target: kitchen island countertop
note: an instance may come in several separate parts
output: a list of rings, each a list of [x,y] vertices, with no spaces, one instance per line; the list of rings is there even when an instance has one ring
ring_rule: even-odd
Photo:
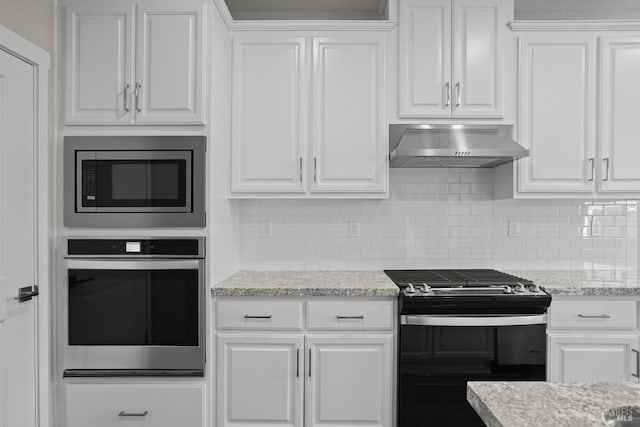
[[[212,287],[211,292],[213,296],[296,296],[300,297],[313,296],[340,296],[379,297],[394,297],[398,295],[398,288],[387,276],[384,272],[380,271],[241,271],[235,274]]]
[[[560,383],[538,382],[468,382],[467,399],[488,427],[547,427],[551,426],[576,427],[604,426],[601,415],[604,410],[614,407],[640,404],[640,383]]]

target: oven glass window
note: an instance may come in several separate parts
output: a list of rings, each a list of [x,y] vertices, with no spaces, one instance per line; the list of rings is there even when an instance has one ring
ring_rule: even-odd
[[[86,180],[87,172],[83,184],[83,194],[92,194],[93,198],[83,197],[83,206],[108,207],[183,207],[187,205],[187,167],[185,159],[161,160],[82,160],[83,171],[90,171],[91,180]]]
[[[402,325],[400,333],[400,384],[399,427],[423,427],[428,419],[431,425],[481,427],[486,426],[466,400],[467,381],[544,381],[546,361],[546,325],[501,326],[497,327],[451,327]]]
[[[68,273],[69,285],[69,310],[68,315],[69,345],[153,345],[198,346],[198,271],[189,269],[183,270],[130,270],[70,269]]]

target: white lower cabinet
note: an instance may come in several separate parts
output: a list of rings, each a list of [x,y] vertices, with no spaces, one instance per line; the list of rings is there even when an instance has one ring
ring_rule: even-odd
[[[306,426],[346,426],[350,425],[380,427],[391,425],[391,415],[389,404],[392,400],[391,373],[392,360],[391,356],[392,342],[392,334],[382,334],[377,336],[345,337],[338,335],[309,335],[306,340],[307,344],[306,409]]]
[[[549,336],[550,356],[550,368],[549,377],[550,381],[564,382],[633,381],[637,373],[637,360],[638,338],[637,334],[615,335],[571,335],[553,334]]]
[[[64,384],[63,388],[64,410],[61,425],[67,427],[135,427],[205,427],[205,399],[204,384],[183,384],[177,385],[143,384]]]
[[[243,334],[219,334],[217,338],[217,407],[217,426],[257,426],[267,424],[271,426],[302,426],[302,400],[303,394],[300,359],[305,340],[301,334],[264,336]]]
[[[394,403],[394,359],[393,354],[394,332],[393,301],[351,301],[347,298],[318,298],[313,301],[297,298],[222,297],[214,302],[216,338],[215,411],[216,427],[303,426],[333,426],[391,427]],[[319,312],[324,307],[331,311],[330,316],[338,320],[335,324],[317,323]],[[301,320],[294,315],[288,323],[283,321],[282,313],[297,313],[301,303],[305,308]],[[239,313],[237,307],[242,300],[246,301],[246,313]],[[230,321],[227,316],[233,316],[237,321]],[[376,310],[367,309],[370,303]]]
[[[585,297],[554,297],[549,312],[548,339],[548,380],[554,382],[637,381],[640,374],[640,346],[638,330],[638,297]]]

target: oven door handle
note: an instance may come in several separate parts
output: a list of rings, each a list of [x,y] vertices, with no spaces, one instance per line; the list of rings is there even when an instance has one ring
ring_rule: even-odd
[[[165,259],[158,258],[154,259],[65,259],[65,267],[68,269],[97,269],[120,270],[166,270],[189,269],[198,269],[203,263],[203,259]]]
[[[547,324],[547,314],[539,314],[537,315],[505,316],[495,315],[497,316],[474,316],[426,315],[400,315],[400,321],[401,325],[438,326],[517,326],[528,325]]]

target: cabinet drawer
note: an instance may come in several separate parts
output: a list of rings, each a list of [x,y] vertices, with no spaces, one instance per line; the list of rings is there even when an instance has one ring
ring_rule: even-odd
[[[551,306],[549,318],[549,327],[555,329],[561,329],[565,328],[576,329],[636,329],[637,317],[637,301],[611,301],[599,299],[587,299],[579,301],[553,301]]]
[[[372,302],[368,301],[349,302],[325,301],[309,301],[307,311],[307,329],[393,329],[393,303],[389,301]]]
[[[204,386],[199,384],[189,385],[162,385],[82,384],[65,384],[64,420],[60,424],[69,427],[110,427],[117,425],[133,423],[137,426],[172,427],[178,426],[191,427],[204,427]]]
[[[277,301],[261,299],[259,300],[247,298],[239,298],[231,300],[218,300],[216,304],[216,313],[217,329],[260,329],[283,330],[302,330],[303,301]]]

